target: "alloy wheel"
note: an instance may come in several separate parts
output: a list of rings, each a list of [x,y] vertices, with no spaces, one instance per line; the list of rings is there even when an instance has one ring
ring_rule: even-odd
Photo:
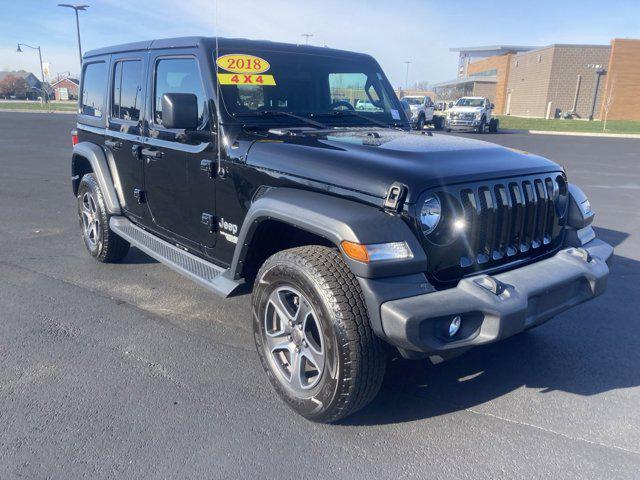
[[[282,383],[299,394],[303,394],[318,384],[324,371],[325,365],[325,343],[324,336],[317,314],[305,296],[295,289],[288,286],[283,286],[273,291],[270,296],[267,305],[264,318],[264,332],[265,346],[269,360]]]
[[[81,217],[84,237],[87,243],[92,250],[99,246],[102,240],[102,232],[101,232],[99,215],[95,199],[90,192],[85,192],[82,197],[81,206]]]

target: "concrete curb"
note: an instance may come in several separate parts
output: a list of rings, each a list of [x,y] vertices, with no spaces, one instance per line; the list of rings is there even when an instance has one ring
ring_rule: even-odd
[[[640,134],[624,134],[608,133],[574,132],[550,131],[528,130],[528,134],[545,135],[575,136],[592,137],[617,138],[625,138],[640,139]]]
[[[34,109],[28,109],[30,110],[22,109],[6,109],[0,108],[0,112],[21,113],[40,113],[63,114],[71,114],[75,115],[78,113],[75,111],[52,110]]]

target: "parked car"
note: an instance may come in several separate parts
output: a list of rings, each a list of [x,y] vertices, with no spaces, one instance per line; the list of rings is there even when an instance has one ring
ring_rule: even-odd
[[[369,100],[365,100],[357,99],[355,105],[355,110],[372,111],[378,111],[381,109],[380,108],[376,106]]]
[[[362,408],[376,396],[383,380],[388,354],[440,362],[476,346],[494,342],[539,325],[567,309],[603,293],[606,285],[613,248],[597,238],[590,225],[595,215],[584,193],[569,181],[561,166],[543,157],[467,138],[411,132],[400,111],[401,105],[379,64],[367,55],[323,48],[238,39],[189,37],[134,43],[84,53],[77,130],[72,133],[71,180],[83,242],[89,254],[99,262],[125,261],[131,244],[222,298],[252,291],[252,323],[258,356],[275,391],[294,411],[315,422],[334,422]],[[381,111],[358,111],[331,86],[350,82],[358,97],[375,99]]]
[[[454,129],[474,129],[477,133],[484,133],[487,128],[492,133],[497,133],[499,125],[498,119],[492,117],[492,113],[494,106],[486,97],[461,97],[447,112],[445,127],[448,132]]]
[[[409,118],[413,127],[418,130],[422,130],[427,125],[433,125],[437,130],[442,128],[441,118],[437,117],[434,118],[434,104],[429,96],[417,95],[410,95],[402,97],[409,105],[411,109],[411,114]]]

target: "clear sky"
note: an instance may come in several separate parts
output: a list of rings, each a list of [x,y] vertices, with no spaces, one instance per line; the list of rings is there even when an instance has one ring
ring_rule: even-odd
[[[541,46],[556,43],[581,43],[608,44],[611,38],[640,38],[640,0],[537,0],[533,1],[423,0],[218,0],[218,35],[303,43],[302,33],[314,34],[309,43],[369,53],[376,57],[395,86],[404,85],[405,61],[411,60],[409,82],[423,81],[436,82],[456,78],[457,54],[448,50],[452,47],[504,44]],[[187,35],[216,35],[215,0],[86,0],[91,7],[81,14],[83,49],[89,49],[132,41]],[[56,7],[58,1],[38,0],[2,0],[0,19],[0,70],[26,69],[39,75],[37,52],[26,49],[20,54],[15,52],[17,41],[43,47],[43,61],[50,62],[52,76],[65,71],[78,72],[77,46],[73,10]]]

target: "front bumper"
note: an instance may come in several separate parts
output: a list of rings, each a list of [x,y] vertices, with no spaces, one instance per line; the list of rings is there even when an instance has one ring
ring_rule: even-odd
[[[461,280],[457,287],[401,299],[388,301],[381,305],[381,321],[385,337],[393,344],[403,350],[438,355],[443,357],[454,356],[474,346],[489,343],[506,338],[527,329],[541,324],[561,312],[601,294],[605,290],[609,272],[608,264],[613,253],[613,247],[595,238],[583,247],[563,249],[550,258],[519,268],[493,276],[479,275]],[[455,316],[460,316],[462,320],[460,330],[450,339],[448,335],[448,325]]]
[[[477,120],[473,119],[474,120],[451,119],[447,119],[447,124],[448,128],[465,128],[476,127],[481,124],[481,120]]]

